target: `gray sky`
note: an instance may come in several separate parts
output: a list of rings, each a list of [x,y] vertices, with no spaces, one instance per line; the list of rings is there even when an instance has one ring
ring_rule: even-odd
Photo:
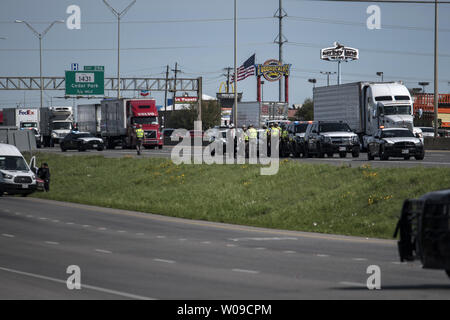
[[[319,71],[337,71],[337,64],[320,60],[320,49],[331,46],[334,41],[360,49],[360,60],[342,64],[342,82],[379,79],[375,72],[383,70],[385,80],[403,80],[408,87],[418,87],[418,81],[429,81],[428,92],[433,89],[433,48],[434,6],[426,4],[378,4],[381,9],[381,30],[368,30],[366,26],[368,3],[284,0],[283,4],[288,16],[284,21],[284,34],[288,41],[284,47],[284,62],[292,64],[290,83],[290,103],[302,103],[305,98],[312,96],[312,86],[306,79],[316,77],[318,86],[326,85],[326,77]],[[224,79],[222,68],[233,66],[233,0],[196,0],[188,1],[174,0],[154,1],[138,0],[122,20],[121,39],[121,73],[122,77],[137,76],[163,77],[167,63],[172,69],[177,61],[184,77],[203,77],[204,93],[214,97]],[[65,24],[55,25],[43,39],[44,55],[43,63],[45,76],[63,76],[73,62],[83,65],[105,65],[105,76],[116,76],[117,27],[115,18],[101,0],[1,0],[0,5],[0,37],[8,37],[0,42],[0,69],[3,76],[39,76],[38,40],[24,24],[13,23],[15,19],[27,20],[40,32],[54,19],[67,19],[66,8],[74,3],[81,7],[81,30],[68,30]],[[278,0],[238,0],[238,65],[242,64],[251,54],[256,53],[256,63],[262,63],[269,59],[278,58],[278,46],[273,42],[278,33],[278,19],[272,18],[278,6]],[[450,12],[450,4],[441,4],[440,9],[440,54],[439,77],[440,92],[447,94],[450,90]],[[27,106],[39,106],[39,91],[0,91],[0,107],[13,107],[25,100]],[[249,101],[256,100],[256,77],[250,77],[238,83],[238,90],[244,92],[243,100]],[[278,100],[278,83],[265,82],[264,89],[264,100]],[[132,0],[108,0],[115,8],[124,8]],[[44,99],[50,103],[50,97],[62,96],[64,92],[46,91]],[[71,105],[72,101],[54,98],[53,105]],[[163,94],[152,93],[158,104],[163,105]],[[333,75],[332,84],[337,81]]]

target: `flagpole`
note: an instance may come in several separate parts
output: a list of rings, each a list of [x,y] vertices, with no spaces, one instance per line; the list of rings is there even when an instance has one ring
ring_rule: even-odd
[[[234,127],[237,128],[237,107],[238,109],[237,100],[238,102],[237,95],[238,90],[237,87],[237,4],[237,0],[234,0],[234,117],[233,121],[234,123]]]

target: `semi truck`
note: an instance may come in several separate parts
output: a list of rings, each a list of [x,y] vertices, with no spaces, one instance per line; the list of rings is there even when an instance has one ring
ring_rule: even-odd
[[[367,149],[367,141],[371,137],[381,128],[407,128],[413,132],[413,102],[408,89],[400,82],[356,82],[345,84],[314,88],[313,92],[314,108],[314,121],[339,121],[346,122],[355,133],[359,136],[361,145],[363,149]]]
[[[72,107],[68,106],[57,106],[53,107],[40,108],[40,124],[42,144],[47,147],[52,147],[56,144],[59,144],[62,139],[69,133],[70,133],[73,127],[73,112]]]
[[[33,108],[7,108],[2,110],[2,125],[6,126],[15,127],[20,130],[33,130],[34,134],[36,138],[36,143],[38,147],[41,147],[40,122],[40,116],[39,109]]]
[[[288,107],[287,103],[273,102],[260,102],[256,101],[254,102],[239,102],[237,110],[237,127],[247,126],[247,127],[251,124],[256,128],[260,128],[269,121],[280,121],[287,120],[288,112]]]
[[[102,138],[105,142],[107,149],[113,149],[117,146],[124,148],[134,148],[136,144],[136,139],[135,132],[137,125],[141,125],[144,132],[143,146],[146,148],[163,148],[163,138],[161,134],[156,103],[155,99],[103,99],[100,104],[79,105],[77,113],[78,127],[80,131],[86,131]]]

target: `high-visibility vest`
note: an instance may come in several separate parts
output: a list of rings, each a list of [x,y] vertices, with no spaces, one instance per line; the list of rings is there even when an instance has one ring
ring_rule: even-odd
[[[288,137],[288,131],[287,130],[283,130],[282,133],[282,138],[284,138],[284,139]]]
[[[257,130],[255,128],[251,128],[247,130],[249,138],[250,139],[257,139]]]
[[[280,135],[279,134],[280,132],[278,127],[273,127],[271,130],[271,135],[276,137]]]
[[[138,139],[142,139],[144,136],[144,130],[140,129],[137,129],[136,132],[136,136]]]
[[[249,140],[249,137],[247,131],[244,131],[243,136],[244,134],[244,140],[247,141]]]

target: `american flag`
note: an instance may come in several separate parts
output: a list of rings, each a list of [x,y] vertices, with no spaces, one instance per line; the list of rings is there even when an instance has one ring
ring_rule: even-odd
[[[250,76],[255,75],[255,66],[254,68],[255,62],[255,54],[254,54],[244,62],[244,64],[237,68],[237,81],[241,81]],[[234,73],[231,78],[231,82],[234,82]]]

